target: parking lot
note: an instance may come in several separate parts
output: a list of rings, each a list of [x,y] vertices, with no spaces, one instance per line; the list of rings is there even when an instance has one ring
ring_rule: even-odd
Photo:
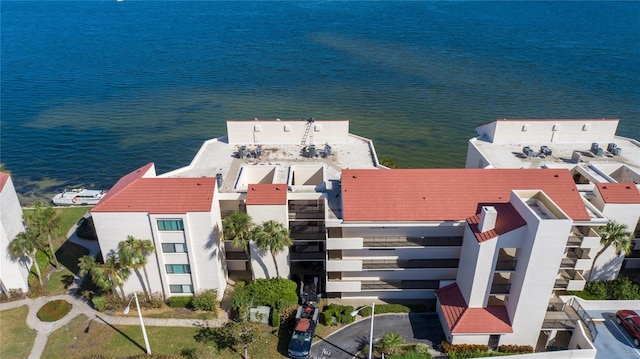
[[[605,321],[595,325],[598,332],[594,344],[597,349],[596,359],[625,358],[640,358],[640,348],[635,347],[631,337],[623,327],[615,322],[615,312],[606,312],[601,314]]]

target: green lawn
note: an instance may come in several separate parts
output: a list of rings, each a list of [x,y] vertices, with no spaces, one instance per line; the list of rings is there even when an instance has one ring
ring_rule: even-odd
[[[42,356],[44,358],[85,358],[97,353],[109,358],[121,358],[145,353],[143,337],[140,326],[121,326],[113,327],[97,319],[88,320],[87,316],[81,315],[72,320],[69,324],[52,333]],[[182,350],[195,348],[201,345],[193,339],[199,328],[185,327],[156,327],[146,326],[151,349],[154,354],[179,355]],[[254,344],[250,351],[251,357],[268,359],[285,358],[276,351],[277,337],[265,329],[263,338]],[[241,353],[231,350],[224,350],[215,358],[226,359],[241,359]]]
[[[26,358],[31,350],[36,336],[35,332],[27,326],[26,321],[28,310],[27,305],[13,309],[0,311],[0,358]]]
[[[86,213],[91,207],[69,207],[65,208],[55,208],[56,212],[60,218],[60,232],[53,236],[53,243],[58,260],[62,265],[62,271],[56,271],[52,264],[53,260],[51,254],[47,252],[39,251],[36,256],[43,278],[44,286],[44,290],[37,288],[39,287],[35,271],[35,269],[31,268],[29,280],[31,292],[36,295],[53,295],[65,293],[66,287],[72,279],[74,273],[78,272],[77,262],[80,257],[88,253],[87,249],[81,246],[68,242],[66,236],[68,232]],[[30,209],[24,209],[24,213],[30,211]],[[47,275],[49,275],[49,279],[47,282]]]

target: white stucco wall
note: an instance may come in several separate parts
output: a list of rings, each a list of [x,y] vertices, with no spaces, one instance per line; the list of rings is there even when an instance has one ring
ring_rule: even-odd
[[[304,135],[307,125],[307,121],[303,120],[287,120],[283,121],[267,120],[261,120],[257,121],[227,121],[227,132],[230,145],[263,144],[295,144],[300,145]],[[347,143],[349,135],[349,123],[346,119],[337,121],[314,121],[311,128],[314,143]]]
[[[4,288],[0,288],[0,290],[19,289],[26,293],[28,290],[28,269],[32,263],[28,258],[15,259],[10,256],[8,249],[9,243],[15,238],[17,234],[25,231],[23,220],[23,213],[10,176],[0,192],[0,280]]]
[[[629,231],[633,234],[640,217],[640,204],[629,204],[605,203],[599,191],[595,190],[592,202],[609,220],[626,225]],[[599,256],[594,265],[593,271],[593,275],[589,274],[592,280],[610,280],[616,278],[622,265],[624,258],[624,254],[616,255],[615,250],[612,246],[606,250]],[[593,258],[602,247],[600,246],[591,250],[590,254]]]
[[[581,142],[608,142],[613,141],[619,120],[615,119],[599,120],[553,120],[499,120],[477,127],[476,130],[480,136],[484,136],[494,143],[519,143],[536,144],[554,142],[562,143]]]
[[[168,215],[150,215],[146,213],[111,213],[99,212],[93,213],[94,222],[99,240],[103,257],[107,258],[110,252],[117,253],[118,243],[131,235],[138,239],[150,239],[155,244],[155,253],[148,257],[147,271],[149,276],[149,286],[152,292],[163,292],[167,297],[181,295],[192,295],[188,293],[170,293],[169,284],[191,284],[195,293],[208,289],[217,289],[220,300],[226,287],[227,276],[224,261],[224,250],[220,241],[220,231],[221,225],[218,214],[212,213],[217,209],[219,213],[219,208],[215,206],[214,211],[184,214]],[[157,223],[158,219],[182,219],[184,226],[184,231],[157,231]],[[142,273],[132,272],[124,287],[125,292],[142,291],[145,281]],[[191,274],[167,274],[165,264],[190,264]],[[162,253],[162,243],[184,243],[187,247],[187,253]]]
[[[567,238],[572,226],[572,221],[547,197],[541,192],[535,195],[546,201],[552,211],[560,216],[552,219],[542,219],[536,215],[525,202],[527,197],[520,198],[514,190],[511,195],[510,202],[527,223],[527,229],[516,257],[518,261],[516,271],[511,274],[510,282],[511,284],[510,293],[505,304],[512,323],[513,333],[503,335],[500,344],[536,345],[550,298],[552,294],[561,261],[564,255]],[[524,196],[531,195],[526,191],[518,191]]]

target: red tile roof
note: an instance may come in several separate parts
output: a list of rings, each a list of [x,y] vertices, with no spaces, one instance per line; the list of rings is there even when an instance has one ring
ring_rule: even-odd
[[[4,172],[0,172],[0,191],[2,191],[10,176],[9,174]]]
[[[436,296],[447,325],[453,334],[500,334],[513,332],[505,306],[489,306],[486,308],[469,308],[467,305],[457,284],[453,284],[436,290]]]
[[[605,203],[630,204],[640,204],[640,193],[634,183],[597,183],[596,187],[602,196]]]
[[[246,203],[248,205],[285,205],[287,202],[287,196],[288,186],[285,184],[251,184],[248,186]]]
[[[347,169],[342,171],[343,217],[345,221],[393,221],[461,221],[479,212],[478,203],[508,203],[511,190],[526,190],[535,189],[542,190],[548,195],[574,220],[590,220],[580,195],[568,169],[402,169],[388,170],[366,169]]]
[[[152,168],[153,162],[123,177],[109,190],[107,195],[93,208],[91,212],[146,212],[154,214],[183,214],[189,212],[207,212],[211,211],[216,182],[216,178],[162,178],[152,177],[148,178],[142,177]]]
[[[492,204],[498,213],[495,228],[484,232],[479,232],[478,227],[480,220],[480,213],[466,219],[470,228],[479,242],[483,242],[526,225],[525,221],[519,214],[515,208],[509,203],[503,203],[499,204]]]

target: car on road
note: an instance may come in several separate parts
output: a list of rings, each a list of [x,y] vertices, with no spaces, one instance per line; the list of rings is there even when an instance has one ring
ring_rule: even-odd
[[[628,332],[632,338],[635,346],[640,347],[640,315],[634,311],[630,310],[620,310],[616,312],[616,317],[615,319],[616,323],[621,324]]]

